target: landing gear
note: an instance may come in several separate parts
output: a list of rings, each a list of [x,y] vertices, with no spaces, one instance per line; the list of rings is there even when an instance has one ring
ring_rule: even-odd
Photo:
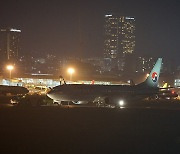
[[[61,102],[53,101],[53,104],[56,104],[62,106],[62,103]]]
[[[102,105],[102,103],[98,102],[96,104],[97,107],[101,107]]]
[[[158,100],[159,98],[159,96],[157,95],[155,95],[155,99]]]

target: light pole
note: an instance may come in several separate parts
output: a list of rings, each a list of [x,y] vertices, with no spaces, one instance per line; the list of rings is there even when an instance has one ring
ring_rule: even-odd
[[[74,68],[68,68],[68,70],[67,70],[70,75],[70,82],[72,80],[72,76],[75,71]]]
[[[9,77],[11,80],[12,72],[13,68],[14,70],[14,66],[12,65],[7,65],[6,69],[7,68],[8,71],[9,69]]]

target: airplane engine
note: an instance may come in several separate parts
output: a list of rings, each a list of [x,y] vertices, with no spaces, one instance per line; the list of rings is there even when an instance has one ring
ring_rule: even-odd
[[[87,104],[89,102],[85,101],[73,101],[74,104]]]

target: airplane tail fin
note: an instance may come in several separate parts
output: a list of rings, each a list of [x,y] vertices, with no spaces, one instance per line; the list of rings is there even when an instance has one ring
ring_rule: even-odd
[[[142,83],[139,84],[139,85],[148,87],[152,87],[153,88],[158,86],[158,82],[161,68],[162,64],[162,58],[158,58],[157,62],[156,63],[150,73],[146,80]]]

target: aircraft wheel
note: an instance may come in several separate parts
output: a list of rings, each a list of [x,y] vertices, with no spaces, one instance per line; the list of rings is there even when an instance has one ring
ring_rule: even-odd
[[[63,105],[59,102],[53,102],[53,104],[55,104],[59,106],[59,105]]]
[[[158,100],[159,99],[158,95],[155,95],[155,99]]]

